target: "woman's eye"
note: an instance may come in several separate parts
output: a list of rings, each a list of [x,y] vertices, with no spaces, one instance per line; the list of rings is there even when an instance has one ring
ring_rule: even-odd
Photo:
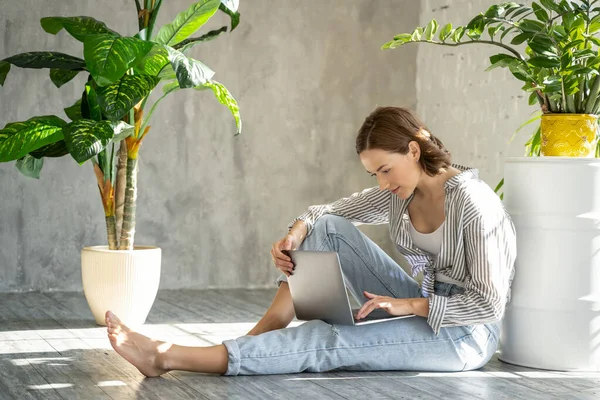
[[[388,170],[382,171],[383,173],[387,173],[391,170],[389,168]]]

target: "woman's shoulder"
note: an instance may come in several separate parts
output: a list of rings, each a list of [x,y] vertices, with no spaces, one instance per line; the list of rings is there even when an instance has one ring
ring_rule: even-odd
[[[487,183],[480,179],[478,174],[478,170],[473,168],[462,167],[462,173],[452,178],[456,181],[454,186],[450,188],[453,193],[453,201],[458,205],[457,210],[462,213],[465,225],[477,217],[482,217],[486,219],[491,218],[495,220],[500,217],[506,215],[506,211],[500,198]]]

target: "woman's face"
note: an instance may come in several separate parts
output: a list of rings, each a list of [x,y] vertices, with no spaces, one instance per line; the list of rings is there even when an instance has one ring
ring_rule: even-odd
[[[378,184],[381,190],[388,190],[403,199],[409,198],[414,191],[419,181],[423,171],[419,163],[420,149],[416,142],[409,143],[409,152],[405,155],[386,151],[379,149],[372,149],[363,151],[359,155],[361,162],[369,174],[377,178]]]

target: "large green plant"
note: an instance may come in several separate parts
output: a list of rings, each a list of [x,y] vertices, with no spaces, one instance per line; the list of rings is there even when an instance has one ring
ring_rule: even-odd
[[[218,101],[230,109],[237,125],[237,136],[241,131],[241,122],[238,105],[225,86],[212,79],[215,72],[201,62],[187,56],[187,52],[197,44],[213,39],[229,29],[225,26],[196,37],[191,37],[219,10],[231,17],[231,31],[239,24],[238,0],[204,0],[195,2],[185,11],[180,13],[173,22],[166,24],[153,34],[155,22],[164,0],[135,0],[139,32],[133,37],[123,36],[92,17],[50,17],[41,19],[41,25],[46,32],[56,34],[63,29],[83,44],[83,59],[59,52],[28,52],[0,60],[0,85],[4,84],[12,65],[23,68],[49,68],[51,81],[59,88],[82,72],[88,74],[81,98],[64,110],[71,123],[54,115],[33,117],[25,121],[8,123],[0,132],[0,162],[16,161],[17,168],[27,176],[39,178],[45,157],[59,157],[69,154],[80,164],[91,161],[97,181],[105,214],[109,249],[132,250],[134,242],[139,148],[150,129],[149,121],[158,104],[169,94],[181,89],[212,90]],[[146,104],[151,94],[161,84],[163,93],[145,113]]]
[[[485,12],[473,17],[466,26],[454,26],[449,23],[440,28],[436,19],[432,20],[424,27],[417,27],[413,32],[396,35],[393,40],[383,45],[383,49],[392,49],[410,43],[427,43],[453,47],[472,44],[483,44],[498,47],[501,52],[491,56],[489,70],[499,67],[507,68],[516,79],[523,82],[522,90],[529,93],[529,105],[540,105],[541,111],[519,128],[539,120],[542,113],[574,113],[597,114],[600,110],[600,79],[599,74],[600,58],[598,51],[600,40],[596,35],[600,29],[600,0],[561,1],[542,0],[532,3],[531,7],[513,2],[505,2],[492,6]],[[537,157],[540,153],[541,135],[539,125],[526,144],[526,155]],[[600,153],[597,147],[596,156]]]

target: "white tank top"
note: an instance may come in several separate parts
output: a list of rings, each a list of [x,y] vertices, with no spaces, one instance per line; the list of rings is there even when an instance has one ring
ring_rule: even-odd
[[[431,254],[435,256],[439,254],[441,247],[443,236],[443,228],[445,224],[445,220],[437,230],[431,233],[425,234],[420,232],[415,229],[413,225],[409,214],[409,219],[410,223],[409,232],[414,245],[418,248]]]

